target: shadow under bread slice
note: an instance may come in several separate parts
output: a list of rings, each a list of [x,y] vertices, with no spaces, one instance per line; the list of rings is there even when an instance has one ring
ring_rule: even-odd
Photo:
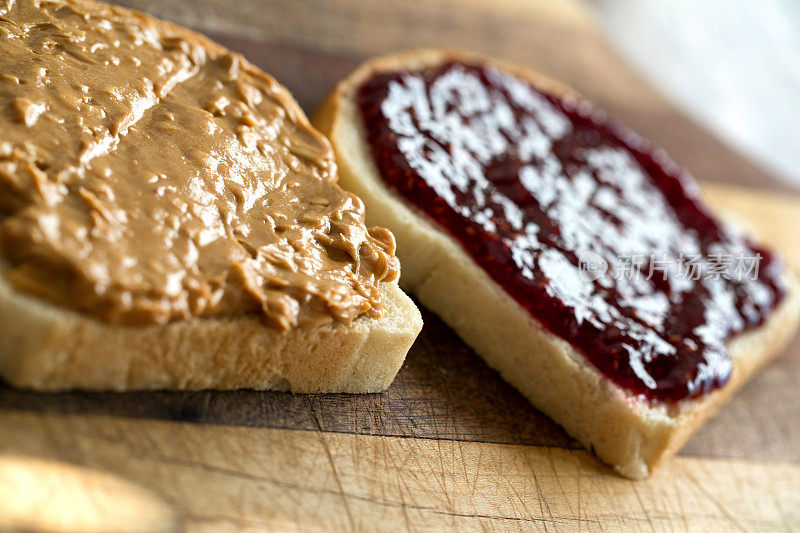
[[[798,298],[795,277],[784,269],[779,258],[716,218],[699,199],[693,179],[669,158],[629,130],[612,121],[572,91],[533,72],[475,55],[437,50],[420,50],[380,58],[366,63],[342,82],[315,115],[314,122],[333,141],[343,186],[359,194],[368,206],[371,222],[387,226],[395,233],[404,267],[403,284],[454,328],[462,338],[539,408],[626,477],[644,478],[657,463],[675,452],[691,434],[757,367],[785,345],[798,323]]]
[[[399,268],[390,231],[365,226],[363,202],[339,187],[330,144],[310,123],[287,90],[246,60],[199,35],[145,15],[91,1],[43,2],[21,0],[2,9],[0,51],[0,243],[2,266],[0,312],[0,375],[13,384],[41,389],[228,388],[280,388],[298,391],[376,391],[389,385],[422,325],[418,311],[397,286]]]

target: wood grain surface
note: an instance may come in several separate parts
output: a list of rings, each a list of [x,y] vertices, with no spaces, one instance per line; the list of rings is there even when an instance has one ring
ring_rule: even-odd
[[[602,530],[773,531],[795,527],[800,517],[800,466],[725,459],[677,457],[648,480],[635,482],[618,477],[583,450],[440,440],[147,421],[117,417],[4,413],[0,415],[0,450],[15,450],[0,456],[0,481],[4,481],[4,464],[16,465],[17,479],[33,470],[20,494],[11,502],[41,511],[25,520],[16,514],[17,524],[32,529],[43,523],[80,523],[81,518],[71,506],[49,507],[46,502],[59,499],[98,500],[89,526],[128,503],[136,502],[140,511],[136,519],[108,521],[105,530],[144,530],[152,524],[200,531],[329,530],[385,531],[428,530],[598,531]],[[79,464],[81,469],[66,480],[40,475],[46,466],[32,460],[51,460],[50,468],[67,468],[63,464]],[[0,516],[9,514],[9,499],[0,499]],[[99,475],[108,479],[102,492],[95,489]]]
[[[425,327],[393,385],[385,393],[368,395],[295,395],[274,392],[100,393],[40,394],[0,386],[0,528],[54,531],[53,524],[79,531],[176,529],[207,530],[405,529],[638,530],[800,530],[800,402],[796,402],[800,370],[800,344],[796,343],[755,379],[667,465],[646,482],[631,482],[615,476],[505,383],[432,314],[423,310]],[[449,0],[374,2],[366,0],[197,0],[124,0],[125,4],[197,29],[246,55],[290,88],[307,111],[311,111],[340,78],[369,55],[423,45],[459,46],[518,61],[567,82],[664,148],[704,182],[748,185],[748,189],[717,185],[704,187],[712,203],[743,218],[766,241],[781,249],[787,261],[800,270],[800,197],[682,116],[610,51],[582,5],[574,2]]]

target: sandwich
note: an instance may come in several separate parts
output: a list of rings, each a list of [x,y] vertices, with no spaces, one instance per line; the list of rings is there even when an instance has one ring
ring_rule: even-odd
[[[418,309],[398,287],[399,266],[392,234],[384,228],[365,226],[363,202],[337,185],[337,168],[329,142],[313,127],[287,90],[244,58],[195,33],[139,13],[87,0],[49,1],[18,0],[0,7],[0,376],[12,385],[40,390],[225,389],[245,388],[319,392],[375,392],[389,386],[422,325]]]
[[[339,83],[311,120],[333,142],[342,185],[365,201],[369,222],[387,227],[396,235],[403,272],[402,286],[447,323],[500,375],[598,457],[628,478],[643,478],[673,453],[763,364],[788,343],[800,320],[796,275],[784,268],[779,257],[715,216],[700,198],[694,180],[666,154],[610,118],[568,87],[531,70],[470,53],[426,48],[369,60]]]

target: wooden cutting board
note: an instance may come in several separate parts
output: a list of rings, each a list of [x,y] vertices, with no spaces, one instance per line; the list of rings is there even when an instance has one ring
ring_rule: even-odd
[[[268,392],[137,393],[125,394],[35,394],[0,386],[0,530],[13,526],[51,531],[54,524],[79,530],[170,529],[210,530],[409,529],[640,530],[800,530],[800,401],[800,343],[796,342],[753,381],[670,462],[647,481],[633,482],[617,477],[509,387],[432,314],[423,310],[425,327],[394,384],[385,393],[369,395],[296,395]],[[309,112],[344,74],[370,55],[421,45],[459,46],[493,54],[526,64],[567,82],[668,151],[702,180],[713,204],[742,216],[761,237],[781,250],[789,263],[800,270],[800,197],[680,114],[613,54],[580,3],[512,0],[449,0],[374,2],[368,0],[182,1],[126,0],[125,4],[195,28],[241,52],[285,83]]]

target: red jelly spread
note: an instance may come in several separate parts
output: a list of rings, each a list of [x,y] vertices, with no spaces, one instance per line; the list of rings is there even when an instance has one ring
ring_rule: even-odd
[[[488,67],[449,62],[431,70],[377,74],[360,87],[357,97],[373,156],[385,183],[448,232],[480,266],[543,326],[578,349],[598,370],[621,387],[652,400],[673,401],[698,396],[725,384],[733,368],[724,342],[733,335],[761,323],[784,296],[780,260],[711,216],[697,197],[693,180],[680,167],[628,130],[609,120],[587,103],[543,93],[516,76]]]

